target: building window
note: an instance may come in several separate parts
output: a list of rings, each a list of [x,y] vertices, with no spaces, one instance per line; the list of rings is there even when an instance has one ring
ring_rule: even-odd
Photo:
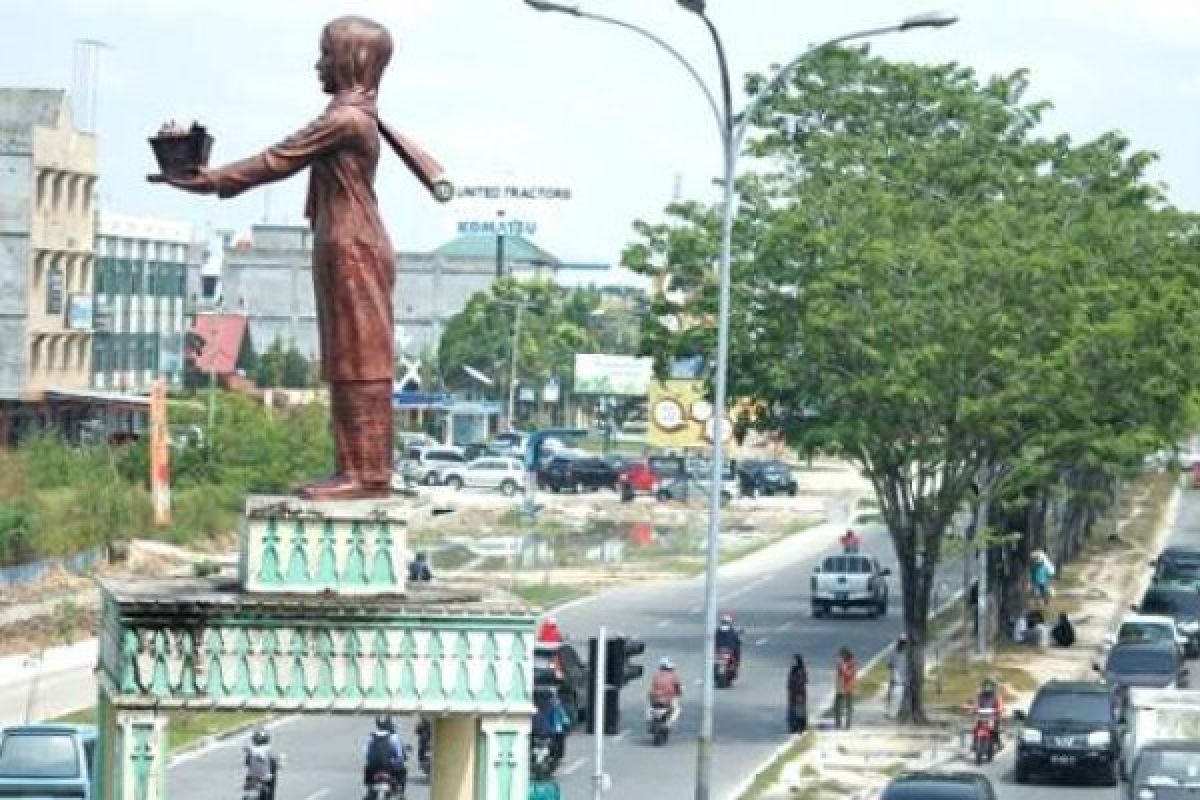
[[[155,263],[146,264],[145,291],[146,295],[152,298],[156,297],[160,291],[158,274],[159,272],[159,265]]]
[[[63,271],[56,262],[47,271],[46,294],[46,315],[58,315],[62,313],[63,305]]]

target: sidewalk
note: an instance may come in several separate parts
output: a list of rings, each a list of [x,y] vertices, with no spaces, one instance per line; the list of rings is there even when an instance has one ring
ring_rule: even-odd
[[[1176,485],[1160,508],[1159,519],[1149,521],[1150,488],[1132,500],[1131,513],[1115,525],[1116,532],[1128,530],[1130,521],[1151,522],[1144,541],[1110,544],[1085,555],[1065,568],[1061,586],[1051,603],[1051,619],[1064,610],[1075,624],[1078,644],[1071,648],[1041,648],[1009,644],[1005,636],[988,663],[975,658],[956,628],[934,641],[927,657],[926,706],[932,724],[923,727],[897,726],[884,716],[886,682],[857,703],[852,731],[833,731],[826,715],[815,718],[816,731],[794,739],[772,764],[766,765],[742,797],[758,800],[829,800],[847,798],[862,800],[876,796],[892,777],[905,770],[936,769],[969,763],[968,721],[959,709],[972,698],[985,674],[997,679],[1009,708],[1027,708],[1038,685],[1050,678],[1093,679],[1092,664],[1103,657],[1103,640],[1150,581],[1145,562],[1160,550],[1176,517],[1180,490]],[[862,669],[861,686],[872,684],[870,664]]]

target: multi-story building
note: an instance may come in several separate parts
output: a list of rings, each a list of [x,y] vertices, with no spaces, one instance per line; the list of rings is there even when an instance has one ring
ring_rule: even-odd
[[[66,91],[54,89],[0,89],[0,444],[14,440],[24,428],[51,425],[69,429],[86,410],[75,402],[58,403],[86,391],[90,383],[94,219],[93,196],[97,175],[95,138],[74,127]]]
[[[196,292],[203,249],[191,225],[182,222],[125,216],[102,211],[96,222],[95,316],[96,320],[92,360],[92,384],[96,389],[138,393],[148,393],[153,380],[161,374],[177,385],[182,379],[182,346],[189,300],[189,276],[193,281],[190,291]]]

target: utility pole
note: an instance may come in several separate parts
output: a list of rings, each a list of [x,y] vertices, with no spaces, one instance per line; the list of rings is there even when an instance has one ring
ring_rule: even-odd
[[[511,352],[511,366],[507,414],[509,430],[515,430],[515,404],[517,381],[517,369],[519,350],[519,340],[521,325],[522,313],[525,303],[516,303],[515,308],[515,318]]]
[[[594,752],[594,762],[592,780],[592,800],[600,800],[608,787],[608,776],[604,773],[603,766],[605,729],[606,665],[607,636],[605,626],[601,626],[598,632],[595,662],[595,699],[591,712],[594,716],[594,732],[593,736]]]
[[[496,235],[496,277],[500,278],[504,277],[505,271],[505,238],[504,234],[503,221],[505,214],[505,210],[497,210]]]

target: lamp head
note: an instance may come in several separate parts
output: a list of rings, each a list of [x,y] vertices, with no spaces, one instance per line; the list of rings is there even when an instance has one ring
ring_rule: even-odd
[[[940,28],[955,24],[958,20],[958,16],[949,12],[939,11],[930,11],[914,15],[904,19],[899,26],[899,31],[906,31],[918,28]]]
[[[704,14],[706,7],[706,0],[677,0],[678,4],[685,9],[698,14]]]
[[[570,6],[545,0],[524,0],[527,5],[536,10],[546,12],[558,12],[578,16],[582,13],[577,6]]]

